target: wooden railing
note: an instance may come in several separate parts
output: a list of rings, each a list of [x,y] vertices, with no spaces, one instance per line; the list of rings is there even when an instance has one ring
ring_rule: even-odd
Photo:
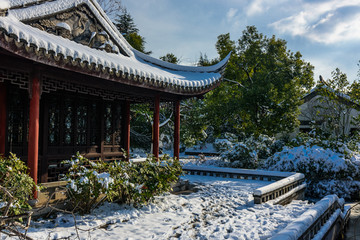
[[[296,239],[300,240],[321,239],[337,239],[340,233],[344,228],[349,218],[350,214],[350,208],[346,207],[345,209],[343,199],[339,199],[336,195],[330,195],[325,197],[321,200],[317,202],[314,206],[305,212],[294,221],[287,226],[287,227],[271,238],[271,240],[279,240]]]
[[[253,192],[254,199],[254,203],[259,204],[270,201],[275,204],[285,204],[289,202],[294,199],[301,199],[304,197],[305,187],[306,189],[305,179],[304,175],[300,173],[295,173],[271,171],[258,170],[244,169],[222,168],[205,167],[191,166],[186,166],[182,168],[186,172],[191,175],[200,175],[207,176],[224,177],[242,179],[276,181],[268,185],[257,189]]]
[[[294,174],[266,186],[256,189],[253,193],[254,199],[254,203],[259,204],[270,201],[275,204],[284,204],[288,203],[292,199],[300,199],[304,198],[305,189],[306,187],[305,180],[305,176],[300,173],[294,173]]]

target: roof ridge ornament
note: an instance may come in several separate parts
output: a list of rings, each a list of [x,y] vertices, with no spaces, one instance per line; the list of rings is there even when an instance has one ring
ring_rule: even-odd
[[[108,52],[115,53],[119,53],[119,48],[106,31],[103,26],[99,23],[85,4],[83,4],[64,12],[57,13],[41,18],[30,20],[25,20],[24,22],[43,31],[57,35],[87,46]]]
[[[0,16],[3,17],[7,16],[8,14],[8,10],[10,7],[10,2],[7,1],[9,0],[1,0],[0,5]]]

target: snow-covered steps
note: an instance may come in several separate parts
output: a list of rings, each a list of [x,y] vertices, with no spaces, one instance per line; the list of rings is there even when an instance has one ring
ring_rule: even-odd
[[[287,227],[271,238],[271,240],[293,240],[300,239],[298,240],[307,239],[336,239],[344,228],[349,218],[350,214],[350,206],[344,206],[344,200],[339,198],[335,195],[328,195],[318,202],[310,209],[305,212],[291,223]]]
[[[185,166],[184,165],[183,170],[191,175],[216,176],[218,177],[259,180],[276,181],[272,183],[257,189],[253,193],[254,199],[254,203],[259,204],[269,201],[274,204],[286,204],[290,202],[294,199],[303,199],[306,187],[304,174],[296,173],[272,171],[245,169],[224,168],[216,167]]]

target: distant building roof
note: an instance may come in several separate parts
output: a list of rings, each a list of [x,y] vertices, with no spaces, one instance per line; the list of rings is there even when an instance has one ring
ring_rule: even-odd
[[[326,85],[322,84],[323,85],[319,85],[310,90],[310,92],[303,97],[303,100],[306,102],[310,101],[310,100],[319,95],[320,95],[321,90],[324,90],[329,91],[333,93],[345,103],[348,104],[352,104],[356,106],[358,107],[356,108],[360,108],[360,105],[352,99],[349,95],[336,91],[332,88]]]

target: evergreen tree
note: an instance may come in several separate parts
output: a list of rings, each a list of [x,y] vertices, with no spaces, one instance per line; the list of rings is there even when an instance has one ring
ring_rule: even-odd
[[[175,64],[177,64],[181,61],[172,53],[168,53],[164,56],[161,56],[160,58],[161,60]]]
[[[118,14],[114,24],[119,31],[124,37],[130,45],[134,48],[139,51],[147,54],[151,54],[151,51],[145,51],[145,42],[146,44],[145,38],[138,34],[139,30],[136,26],[132,17],[127,11],[125,7],[123,7],[121,11],[121,14]]]
[[[215,64],[219,62],[219,60],[217,59],[209,60],[206,54],[204,54],[200,53],[200,56],[197,64],[195,65],[200,66],[210,66]]]
[[[120,32],[122,34],[125,36],[129,34],[134,33],[138,34],[139,31],[135,24],[133,19],[129,13],[127,12],[126,8],[123,8],[120,15],[119,13],[117,16],[117,19],[115,19],[115,25]]]

